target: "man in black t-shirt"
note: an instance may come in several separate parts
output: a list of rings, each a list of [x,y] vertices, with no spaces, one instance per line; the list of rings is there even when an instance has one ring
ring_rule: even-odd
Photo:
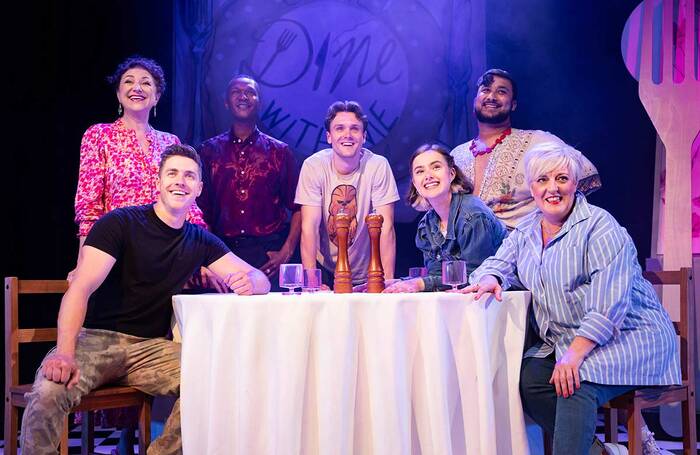
[[[37,374],[22,421],[21,447],[24,454],[56,453],[64,418],[70,408],[79,403],[83,395],[106,383],[130,385],[152,395],[178,395],[180,376],[180,345],[165,338],[172,314],[171,297],[180,290],[191,275],[202,266],[208,267],[237,295],[261,294],[269,291],[270,284],[265,275],[237,257],[215,236],[185,221],[188,210],[202,190],[201,165],[197,153],[190,146],[172,145],[163,152],[158,178],[159,198],[155,204],[114,210],[97,222],[86,239],[82,252],[83,258],[62,301],[58,319],[58,345],[46,356]],[[152,443],[148,450],[149,454],[181,453],[179,400],[166,424],[163,435]]]

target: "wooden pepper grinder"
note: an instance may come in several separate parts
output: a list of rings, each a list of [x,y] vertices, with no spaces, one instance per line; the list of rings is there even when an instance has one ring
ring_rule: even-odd
[[[352,293],[352,279],[350,265],[348,255],[348,241],[349,229],[351,218],[345,211],[341,210],[338,214],[335,215],[336,233],[338,241],[338,255],[334,275],[334,293]]]
[[[365,221],[367,225],[370,238],[370,259],[368,267],[368,274],[367,293],[380,293],[385,289],[384,280],[384,274],[380,252],[380,242],[381,228],[384,220],[382,215],[372,212],[366,216]]]

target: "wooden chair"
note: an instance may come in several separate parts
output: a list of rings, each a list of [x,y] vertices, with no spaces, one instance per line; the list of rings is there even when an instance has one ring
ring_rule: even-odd
[[[675,330],[680,339],[680,358],[682,377],[682,385],[643,388],[620,396],[610,401],[605,407],[605,435],[608,442],[617,442],[617,409],[627,410],[627,426],[630,455],[641,455],[641,427],[643,423],[641,410],[661,405],[680,402],[682,407],[683,427],[683,455],[696,455],[696,449],[695,372],[694,361],[695,357],[694,296],[692,269],[684,268],[677,271],[644,272],[644,277],[655,285],[678,285],[680,289],[680,321],[674,321]]]
[[[4,416],[5,454],[17,454],[18,408],[25,408],[27,404],[24,394],[31,390],[31,384],[19,384],[19,344],[24,343],[57,341],[57,328],[18,328],[18,318],[19,296],[31,294],[64,294],[68,287],[68,282],[64,280],[20,280],[15,277],[5,277],[5,405]],[[139,453],[145,454],[150,441],[150,418],[152,397],[131,387],[115,386],[108,386],[99,388],[84,396],[80,404],[70,411],[82,413],[83,423],[81,454],[88,454],[94,452],[94,435],[92,411],[97,410],[133,406],[139,406]],[[68,416],[66,416],[60,442],[60,455],[68,455]]]

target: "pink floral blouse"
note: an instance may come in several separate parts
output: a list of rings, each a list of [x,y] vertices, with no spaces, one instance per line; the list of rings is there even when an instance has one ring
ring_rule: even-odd
[[[148,152],[144,153],[140,147],[134,130],[126,128],[122,120],[119,119],[113,123],[92,125],[83,135],[80,151],[80,164],[78,184],[75,200],[75,220],[79,227],[78,236],[86,236],[96,221],[103,215],[116,208],[153,203],[159,198],[156,181],[162,151],[169,145],[181,143],[177,136],[151,129],[146,135],[148,143]],[[194,204],[188,215],[188,221],[205,227],[201,210]]]

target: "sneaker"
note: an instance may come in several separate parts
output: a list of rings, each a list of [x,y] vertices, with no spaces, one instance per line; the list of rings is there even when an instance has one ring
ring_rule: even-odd
[[[604,454],[609,455],[628,455],[628,449],[624,445],[615,443],[604,443]]]
[[[662,449],[658,446],[654,437],[654,433],[650,431],[647,425],[643,425],[641,429],[642,449],[643,455],[673,455],[673,453],[669,451]]]
[[[613,443],[603,443],[596,437],[589,451],[589,455],[628,455],[628,450],[624,445]]]

